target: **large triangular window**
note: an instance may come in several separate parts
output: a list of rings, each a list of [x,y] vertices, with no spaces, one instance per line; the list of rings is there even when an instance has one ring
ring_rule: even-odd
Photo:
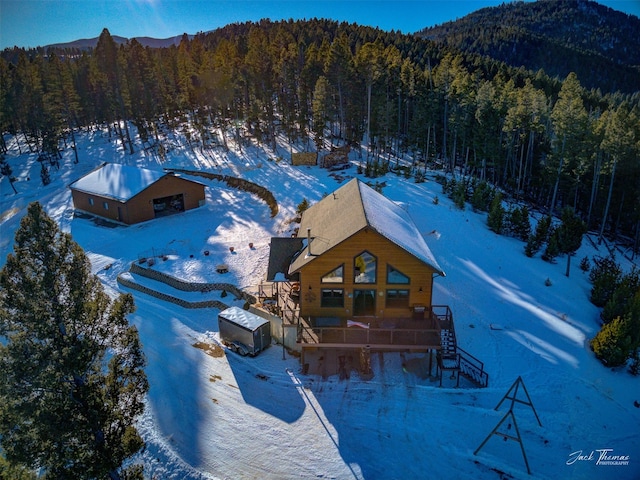
[[[344,283],[344,264],[338,267],[330,272],[324,275],[321,280],[322,283]]]
[[[390,265],[387,265],[387,284],[399,284],[406,285],[410,284],[410,278],[406,275],[397,269]]]
[[[366,251],[365,251],[354,258],[354,283],[361,284],[376,283],[377,261],[376,257]]]

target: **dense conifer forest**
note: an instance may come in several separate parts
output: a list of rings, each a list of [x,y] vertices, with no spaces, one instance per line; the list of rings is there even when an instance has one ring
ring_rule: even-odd
[[[488,56],[516,67],[523,65],[527,69],[535,71],[542,69],[549,75],[564,78],[572,71],[576,73],[585,87],[610,92],[618,90],[630,93],[636,92],[640,83],[640,39],[637,34],[640,29],[640,19],[588,0],[539,0],[535,2],[513,2],[478,10],[458,20],[422,30],[418,35],[467,52]]]
[[[45,170],[53,166],[62,149],[75,149],[75,135],[98,125],[107,126],[118,143],[130,153],[138,149],[154,150],[161,159],[168,146],[164,133],[168,128],[184,132],[192,149],[226,148],[227,141],[244,142],[248,137],[274,147],[278,136],[307,150],[327,153],[332,147],[347,144],[361,156],[361,167],[370,177],[400,167],[419,180],[427,167],[438,168],[467,180],[463,195],[470,197],[479,182],[494,184],[512,199],[528,202],[534,208],[555,213],[570,205],[590,229],[638,245],[640,229],[640,92],[608,92],[583,86],[594,80],[572,72],[563,77],[549,76],[542,70],[532,71],[416,36],[327,20],[314,20],[232,24],[212,32],[183,37],[179,44],[160,48],[145,47],[135,39],[118,44],[105,28],[93,48],[7,49],[0,60],[0,130],[17,136],[24,151],[39,153]],[[10,176],[10,169],[2,163],[3,174]],[[7,152],[4,137],[0,149]]]

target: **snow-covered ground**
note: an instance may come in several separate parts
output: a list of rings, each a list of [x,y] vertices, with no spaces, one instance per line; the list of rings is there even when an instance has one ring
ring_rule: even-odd
[[[564,258],[553,264],[524,256],[522,242],[496,235],[487,228],[485,215],[457,209],[431,178],[423,185],[388,173],[383,193],[409,211],[447,276],[435,278],[434,303],[452,307],[459,345],[484,363],[490,377],[489,389],[452,388],[428,377],[423,355],[406,355],[406,373],[399,354],[373,355],[374,378],[366,382],[354,374],[347,380],[303,375],[298,360],[275,344],[255,358],[242,358],[219,347],[216,309],[188,310],[134,291],[137,309],[130,319],[139,329],[148,362],[149,404],[138,426],[148,445],[139,457],[149,479],[265,478],[409,479],[414,478],[465,479],[531,478],[568,479],[640,479],[640,407],[640,382],[623,370],[611,371],[595,359],[587,344],[598,330],[598,310],[588,302],[589,279],[577,266],[581,257],[606,254],[585,241],[573,262],[570,279],[564,276]],[[83,137],[79,143],[80,164],[73,166],[71,152],[66,152],[59,170],[51,170],[52,184],[42,187],[35,154],[18,156],[14,138],[7,159],[18,179],[15,195],[5,177],[0,184],[0,265],[12,248],[14,234],[29,202],[37,200],[86,251],[98,276],[111,292],[125,291],[115,279],[140,257],[166,252],[168,259],[152,267],[192,282],[230,282],[254,294],[266,271],[270,236],[289,236],[296,206],[305,198],[314,203],[345,182],[317,167],[291,167],[288,147],[273,153],[256,147],[226,153],[221,150],[205,155],[177,146],[164,164],[140,151],[128,156],[98,131]],[[272,190],[281,208],[274,219],[261,199],[218,182],[196,178],[207,184],[207,204],[203,208],[133,226],[109,228],[74,216],[68,185],[104,161],[159,169],[165,167],[201,169],[242,177]],[[509,401],[494,409],[520,376],[543,426],[539,426],[531,407],[516,402],[513,410],[531,471],[528,476],[520,444],[493,434],[477,455],[473,454],[509,410]],[[597,460],[605,448],[609,455],[629,456],[628,465],[611,466]],[[228,274],[216,274],[214,267],[221,262],[230,266]],[[499,431],[515,437],[510,418]],[[194,298],[230,300],[212,292]],[[355,166],[340,175],[350,178],[357,175]],[[194,294],[172,293],[192,301]],[[521,387],[517,398],[527,400]]]

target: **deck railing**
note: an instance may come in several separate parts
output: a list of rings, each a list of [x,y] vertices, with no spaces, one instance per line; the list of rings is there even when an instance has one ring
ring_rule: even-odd
[[[318,326],[314,319],[301,319],[299,327],[299,342],[306,344],[325,344],[375,346],[407,346],[438,349],[441,345],[441,330],[443,324],[448,327],[453,324],[451,311],[448,306],[434,306],[424,319],[401,318],[371,319],[370,328],[364,328],[365,322],[348,327],[340,326]],[[339,322],[338,318],[334,319]]]
[[[315,344],[333,344],[383,346],[400,345],[439,348],[440,344],[440,330],[436,328],[427,329],[383,328],[341,327],[310,327],[301,325],[299,338],[302,343]]]
[[[481,387],[487,387],[489,378],[488,373],[484,369],[484,364],[478,359],[462,349],[458,347],[458,358],[460,373],[466,376]]]
[[[441,328],[453,328],[453,315],[451,310],[448,305],[432,305],[430,308],[431,316],[439,320]]]

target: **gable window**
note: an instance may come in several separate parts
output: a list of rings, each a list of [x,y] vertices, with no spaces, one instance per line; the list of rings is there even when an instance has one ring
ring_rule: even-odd
[[[386,293],[386,308],[409,308],[409,290],[403,289],[389,289]]]
[[[387,265],[387,278],[386,282],[389,284],[410,284],[410,278],[404,274],[390,265]]]
[[[354,283],[361,284],[376,283],[377,259],[370,253],[365,251],[354,258]]]
[[[322,283],[344,283],[344,265],[340,265],[340,266],[324,275],[321,280]]]
[[[344,307],[344,289],[321,289],[321,307],[333,308],[338,307]]]

